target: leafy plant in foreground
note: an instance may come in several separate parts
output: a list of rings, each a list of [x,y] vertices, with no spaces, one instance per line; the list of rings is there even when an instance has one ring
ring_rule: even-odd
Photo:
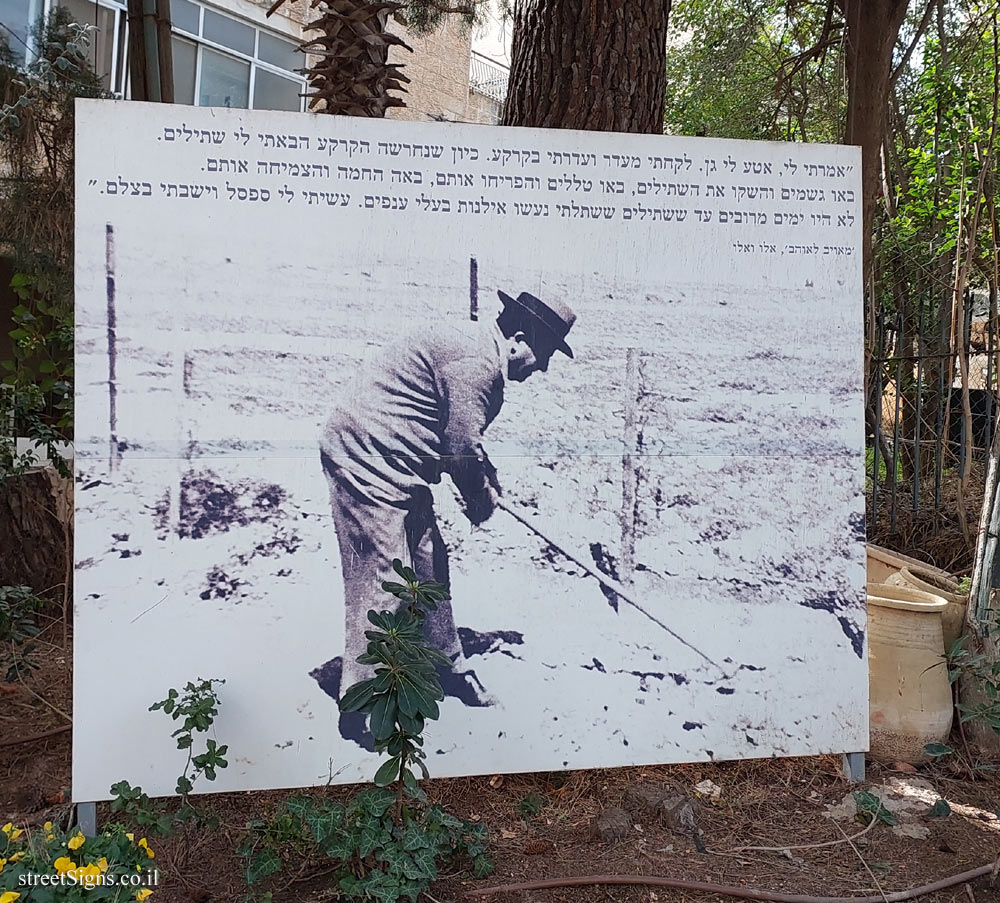
[[[171,834],[173,823],[195,819],[200,822],[210,823],[197,808],[190,804],[189,795],[194,788],[194,782],[202,775],[209,781],[215,780],[218,769],[227,767],[228,763],[224,757],[228,750],[226,745],[218,745],[214,739],[206,739],[204,753],[194,755],[195,733],[207,732],[213,724],[218,713],[219,698],[213,685],[226,683],[219,679],[200,680],[196,683],[189,681],[181,692],[171,687],[166,698],[150,706],[149,711],[161,710],[175,721],[183,719],[183,724],[171,735],[176,738],[177,748],[188,752],[183,772],[177,779],[176,792],[181,798],[181,805],[172,817],[165,814],[160,806],[152,801],[139,787],[133,787],[125,780],[112,785],[111,812],[124,814],[143,827],[147,827],[162,835]]]
[[[87,63],[88,45],[94,27],[74,24],[67,8],[55,7],[32,31],[36,58],[25,68],[12,54],[0,28],[0,169],[4,176],[0,199],[0,220],[5,256],[9,256],[14,270],[10,287],[18,300],[2,330],[11,337],[11,354],[0,361],[0,432],[9,437],[0,441],[0,482],[17,477],[37,463],[40,449],[65,477],[71,472],[58,450],[73,437],[73,323],[74,121],[76,97],[102,97],[101,81]],[[31,439],[29,449],[20,451],[10,435]]]
[[[167,698],[150,706],[150,711],[161,710],[176,721],[183,719],[182,726],[172,733],[177,742],[177,748],[189,751],[183,774],[177,779],[176,792],[181,796],[184,807],[188,805],[188,795],[193,789],[193,782],[202,774],[207,780],[214,781],[217,775],[217,769],[227,767],[228,763],[223,757],[229,748],[225,745],[219,746],[214,739],[206,739],[206,751],[198,756],[193,754],[195,732],[207,732],[211,727],[218,713],[219,699],[213,684],[225,684],[225,680],[211,680],[187,683],[182,694],[172,687],[168,692]],[[189,769],[193,764],[195,770],[189,775]]]
[[[0,671],[8,683],[19,677],[23,678],[30,670],[39,668],[39,662],[31,656],[35,648],[33,640],[40,632],[35,620],[36,613],[40,610],[42,602],[28,586],[0,586]]]
[[[983,722],[996,733],[1000,734],[1000,661],[991,660],[986,654],[968,648],[969,635],[959,636],[945,655],[949,680],[952,685],[961,680],[971,681],[981,691],[982,701],[956,704],[956,709],[963,724],[973,721]],[[995,624],[987,620],[982,623],[983,634],[987,635],[996,631]]]
[[[405,793],[424,801],[412,769],[416,765],[424,778],[428,777],[422,734],[426,720],[436,720],[439,716],[438,704],[444,697],[437,669],[452,667],[450,659],[427,642],[424,635],[424,623],[428,611],[436,610],[438,602],[447,598],[447,588],[440,584],[420,581],[414,571],[395,558],[392,568],[404,583],[383,581],[382,588],[402,602],[397,611],[368,611],[368,619],[376,629],[365,632],[368,643],[366,652],[358,658],[358,663],[374,666],[375,676],[348,687],[340,702],[342,712],[360,711],[369,713],[369,726],[374,739],[376,752],[386,752],[389,756],[374,776],[375,786],[384,787],[395,781],[397,785],[396,819],[401,819]]]
[[[402,603],[396,611],[368,611],[373,629],[366,631],[367,649],[357,662],[374,667],[374,676],[348,687],[339,704],[343,712],[367,712],[376,750],[388,755],[373,778],[375,784],[342,803],[303,797],[293,798],[272,818],[250,822],[248,835],[239,850],[245,861],[247,883],[252,884],[293,865],[301,871],[315,862],[333,861],[334,885],[342,896],[393,903],[402,900],[416,901],[436,880],[441,863],[466,858],[477,878],[489,874],[494,867],[485,854],[486,828],[466,822],[429,803],[414,770],[427,777],[423,733],[426,722],[439,718],[438,702],[444,698],[438,670],[451,667],[451,660],[429,645],[423,632],[426,615],[448,596],[442,584],[420,581],[414,571],[396,559],[393,570],[403,582],[383,582],[383,588]]]
[[[390,903],[402,900],[415,901],[438,877],[440,864],[462,858],[469,862],[476,877],[486,877],[494,868],[485,854],[486,827],[470,824],[435,806],[407,807],[401,824],[395,817],[396,794],[390,789],[371,787],[352,797],[346,804],[303,797],[289,799],[282,810],[269,820],[258,820],[249,824],[250,832],[239,849],[245,863],[247,882],[251,885],[281,870],[284,866],[317,860],[334,860],[333,881],[340,894],[349,898],[372,899]]]
[[[546,798],[535,790],[531,790],[519,803],[519,810],[522,818],[526,821],[540,814],[547,804]]]
[[[869,791],[856,791],[854,795],[858,817],[863,823],[868,824],[875,820],[891,826],[898,824],[898,819],[889,810],[885,809],[880,798]]]

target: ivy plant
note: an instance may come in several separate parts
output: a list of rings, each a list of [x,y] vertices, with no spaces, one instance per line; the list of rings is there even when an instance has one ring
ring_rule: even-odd
[[[396,793],[386,788],[369,787],[354,796],[346,803],[295,796],[272,819],[253,821],[239,851],[244,860],[248,884],[254,884],[292,864],[333,862],[332,882],[341,897],[396,903],[405,899],[415,903],[439,876],[440,865],[465,860],[478,878],[488,875],[494,869],[485,852],[486,828],[452,816],[439,806],[409,806],[401,823],[395,819]]]

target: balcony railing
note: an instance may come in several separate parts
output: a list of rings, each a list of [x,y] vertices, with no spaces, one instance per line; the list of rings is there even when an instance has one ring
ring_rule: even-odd
[[[507,96],[509,72],[508,68],[479,53],[473,51],[471,55],[470,72],[470,88],[475,91],[502,104]]]

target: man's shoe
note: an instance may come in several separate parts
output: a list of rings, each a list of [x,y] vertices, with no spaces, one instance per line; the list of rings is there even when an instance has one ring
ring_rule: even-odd
[[[339,716],[338,726],[342,737],[353,742],[369,752],[374,752],[374,739],[367,725],[367,715],[362,712],[342,712]],[[340,693],[343,670],[343,657],[337,657],[310,671],[310,676],[314,678],[322,690],[339,704]]]
[[[487,707],[495,704],[496,700],[488,694],[473,670],[459,672],[438,665],[437,672],[445,696],[450,696],[456,698],[468,707]]]

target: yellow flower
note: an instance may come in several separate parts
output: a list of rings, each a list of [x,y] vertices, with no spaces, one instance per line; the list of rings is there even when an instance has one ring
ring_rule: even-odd
[[[23,851],[19,851],[10,856],[9,861],[12,862],[16,862],[20,860],[25,855]]]
[[[75,851],[85,844],[85,837],[82,832],[78,831],[73,837],[71,837],[67,843],[68,848]]]
[[[17,840],[23,832],[22,829],[14,827],[12,823],[9,822],[0,829],[12,841]]]
[[[77,868],[76,863],[65,856],[56,859],[53,864],[54,867],[59,874],[64,874]]]
[[[152,895],[153,891],[147,888],[137,891],[136,896],[136,900],[141,902],[145,900]],[[4,901],[0,898],[0,903],[4,903]]]
[[[109,866],[106,858],[102,856],[99,859],[96,864],[102,873],[107,872]]]
[[[0,858],[0,872],[2,872],[4,867],[6,864],[8,860],[1,857]]]
[[[145,849],[146,853],[149,858],[154,858],[155,854],[153,850],[149,847],[147,842],[145,838],[141,838],[138,844],[139,847]]]
[[[48,833],[46,836],[46,841],[51,841],[54,839],[54,835],[52,833]]]
[[[75,877],[78,884],[85,888],[92,888],[97,886],[101,871],[97,865],[93,864],[89,864],[85,866],[80,866],[70,871]]]
[[[0,903],[13,903],[21,897],[21,893],[17,892],[8,891],[0,895]]]
[[[126,835],[127,839],[131,842],[134,842],[134,834],[131,832],[127,832]]]
[[[50,821],[46,821],[43,826],[43,830],[47,832],[52,832],[53,828],[53,823]]]

